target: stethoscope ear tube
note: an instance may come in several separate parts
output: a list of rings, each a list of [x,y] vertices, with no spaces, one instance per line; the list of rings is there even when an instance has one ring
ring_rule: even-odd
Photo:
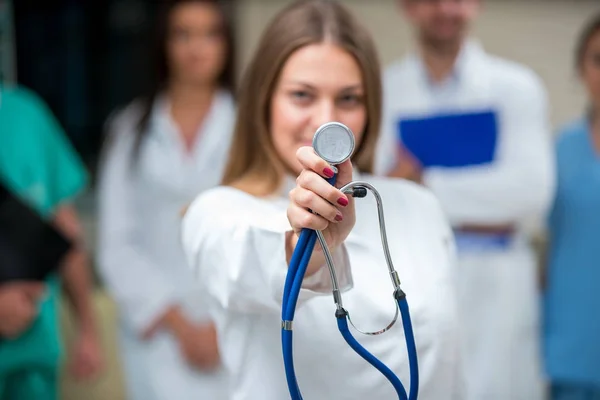
[[[400,400],[407,400],[408,398],[406,391],[400,380],[389,368],[373,355],[369,352],[354,338],[349,329],[347,320],[347,316],[336,312],[337,322],[338,328],[344,338],[350,347],[358,354],[386,377],[394,387],[398,395]]]

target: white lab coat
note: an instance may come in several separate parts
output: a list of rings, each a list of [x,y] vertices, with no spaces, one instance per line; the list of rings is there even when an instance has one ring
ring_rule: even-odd
[[[285,253],[285,232],[291,229],[286,216],[287,194],[295,182],[291,178],[279,197],[257,198],[233,188],[223,187],[207,191],[192,203],[183,221],[182,236],[185,251],[197,280],[210,295],[211,306],[223,352],[223,360],[229,376],[231,400],[281,400],[289,397],[283,366],[281,344],[281,300],[287,268]],[[420,400],[460,399],[460,370],[454,289],[450,280],[454,248],[450,230],[435,199],[425,190],[410,183],[382,178],[361,177],[378,188],[383,200],[391,254],[409,302],[419,358]],[[324,268],[304,281],[294,321],[294,362],[301,391],[306,400],[333,400],[393,399],[397,397],[388,381],[349,347],[338,331],[328,269]],[[394,313],[393,290],[380,241],[376,203],[371,195],[357,201],[357,223],[344,245],[334,254],[340,286],[346,290],[342,299],[354,322],[363,330],[380,330],[392,320]],[[400,321],[390,331],[378,336],[364,336],[351,329],[358,340],[397,374],[409,391],[409,370],[403,329]]]
[[[476,41],[468,41],[463,48],[455,66],[454,74],[441,85],[435,86],[430,82],[421,60],[415,54],[391,65],[384,74],[384,120],[382,136],[378,145],[377,174],[387,174],[394,167],[398,139],[396,122],[401,118],[492,109],[498,113],[499,137],[494,159],[490,164],[457,168],[430,167],[423,172],[423,182],[438,198],[452,226],[471,224],[485,225],[516,224],[519,229],[509,246],[501,249],[477,249],[467,244],[463,247],[457,234],[459,304],[465,330],[463,338],[465,369],[467,377],[467,400],[537,400],[543,397],[540,367],[536,267],[536,259],[529,243],[529,235],[540,223],[550,205],[554,186],[550,128],[548,122],[546,94],[539,78],[531,71],[520,65],[486,54]]]
[[[99,188],[99,270],[109,291],[116,301],[119,310],[121,347],[130,398],[135,400],[192,399],[223,400],[224,376],[220,370],[214,373],[201,373],[190,368],[180,354],[178,344],[172,334],[165,330],[158,331],[153,339],[143,342],[139,337],[170,305],[179,304],[190,319],[201,322],[209,319],[203,294],[192,281],[180,243],[180,220],[182,211],[199,193],[220,184],[232,138],[235,109],[233,99],[229,93],[221,91],[215,97],[192,152],[187,153],[169,113],[167,101],[163,95],[154,103],[149,132],[140,151],[138,164],[133,163],[131,157],[135,134],[134,130],[141,111],[139,104],[134,103],[116,115],[109,126],[109,147],[101,166]]]

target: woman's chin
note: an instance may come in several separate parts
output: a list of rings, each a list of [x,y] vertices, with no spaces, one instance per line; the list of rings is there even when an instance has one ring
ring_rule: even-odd
[[[301,164],[298,162],[296,161],[292,163],[286,163],[286,167],[287,167],[289,173],[296,177],[299,176],[303,169]]]

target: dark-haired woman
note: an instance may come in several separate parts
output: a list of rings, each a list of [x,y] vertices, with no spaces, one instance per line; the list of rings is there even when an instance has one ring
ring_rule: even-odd
[[[600,279],[600,14],[598,14],[583,31],[577,48],[576,67],[588,94],[590,105],[587,115],[563,128],[560,133],[557,144],[558,188],[549,223],[550,249],[545,305],[545,359],[547,372],[552,386],[552,400],[600,400],[600,325],[598,291]]]
[[[121,349],[129,398],[144,400],[224,399],[222,374],[219,367],[219,354],[215,331],[206,311],[206,301],[195,287],[189,274],[179,241],[179,229],[182,209],[199,193],[220,183],[230,147],[235,109],[231,92],[233,47],[227,14],[220,2],[207,0],[171,1],[161,16],[157,86],[150,96],[138,99],[114,116],[108,124],[108,139],[101,164],[99,190],[99,268],[106,285],[119,308]]]

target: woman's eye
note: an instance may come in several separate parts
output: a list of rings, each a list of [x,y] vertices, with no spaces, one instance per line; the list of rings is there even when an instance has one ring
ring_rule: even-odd
[[[219,28],[215,27],[215,28],[210,29],[206,32],[205,36],[210,39],[221,39],[222,35],[222,30]]]
[[[292,93],[291,91],[291,95],[295,100],[302,101],[306,101],[310,100],[310,95],[308,92],[304,91],[293,91]]]
[[[177,28],[173,30],[171,34],[171,38],[174,40],[189,40],[190,34],[188,30]]]
[[[341,96],[339,99],[340,104],[344,106],[350,106],[358,104],[360,104],[362,100],[360,96],[352,94],[348,94],[348,95]]]

